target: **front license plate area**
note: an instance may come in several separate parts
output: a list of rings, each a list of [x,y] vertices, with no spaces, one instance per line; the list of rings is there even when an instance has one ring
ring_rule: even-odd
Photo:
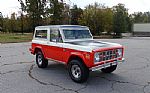
[[[112,64],[113,63],[105,63],[103,64],[104,68],[110,67]]]
[[[105,68],[115,65],[117,65],[117,61],[112,62],[104,63],[103,66]]]

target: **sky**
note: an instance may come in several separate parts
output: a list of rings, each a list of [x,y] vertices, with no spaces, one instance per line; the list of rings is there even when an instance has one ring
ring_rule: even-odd
[[[106,6],[111,7],[117,5],[118,3],[122,3],[126,5],[124,6],[129,9],[129,13],[131,14],[132,13],[142,11],[140,12],[145,12],[150,11],[150,0],[70,0],[70,3],[69,0],[65,0],[65,1],[69,1],[67,2],[72,5],[75,4],[82,8],[83,8],[87,5],[92,4],[95,2],[102,3],[100,4],[105,4]],[[6,16],[7,18],[7,14],[9,17],[11,13],[16,12],[18,15],[18,11],[20,11],[20,5],[18,1],[19,0],[0,0],[0,13],[1,11],[5,18]]]
[[[14,12],[18,13],[20,5],[18,1],[19,0],[0,0],[0,12],[2,12],[3,16],[6,17],[7,17],[7,14],[9,16]]]

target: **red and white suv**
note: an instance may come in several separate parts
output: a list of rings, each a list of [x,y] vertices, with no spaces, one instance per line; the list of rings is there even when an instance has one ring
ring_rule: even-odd
[[[88,79],[89,73],[89,71],[93,71],[100,70],[106,73],[110,73],[116,70],[117,64],[123,62],[124,60],[123,56],[124,50],[123,46],[119,44],[113,43],[105,42],[94,40],[90,32],[89,28],[85,26],[69,25],[51,25],[49,26],[39,26],[35,28],[35,33],[32,42],[32,46],[30,49],[31,53],[36,55],[36,62],[39,68],[46,68],[48,64],[48,60],[52,60],[66,64],[68,67],[69,74],[72,80],[79,83],[84,82]]]

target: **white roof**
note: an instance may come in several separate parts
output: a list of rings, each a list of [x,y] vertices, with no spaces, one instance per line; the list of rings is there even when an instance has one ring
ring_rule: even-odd
[[[50,27],[57,28],[89,28],[86,26],[74,25],[47,25],[45,26],[38,26],[35,28],[52,28]]]

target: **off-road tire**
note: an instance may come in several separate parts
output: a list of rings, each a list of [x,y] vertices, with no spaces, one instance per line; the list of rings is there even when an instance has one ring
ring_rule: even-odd
[[[46,68],[48,65],[48,60],[44,58],[43,53],[40,51],[39,50],[36,54],[36,63],[39,68]]]
[[[68,64],[68,71],[71,78],[74,82],[77,82],[77,83],[82,83],[84,82],[87,81],[88,78],[89,77],[89,70],[86,66],[82,61],[79,61],[79,60],[73,60],[69,62],[69,64]],[[75,71],[74,71],[75,69],[74,68],[77,68],[77,71],[76,71],[77,73],[80,73],[79,77],[78,76],[77,77],[75,77],[76,75],[75,75]],[[74,72],[74,75],[73,72]],[[80,70],[78,71],[78,70]],[[74,69],[74,70],[73,70]],[[77,78],[78,77],[78,78]]]

